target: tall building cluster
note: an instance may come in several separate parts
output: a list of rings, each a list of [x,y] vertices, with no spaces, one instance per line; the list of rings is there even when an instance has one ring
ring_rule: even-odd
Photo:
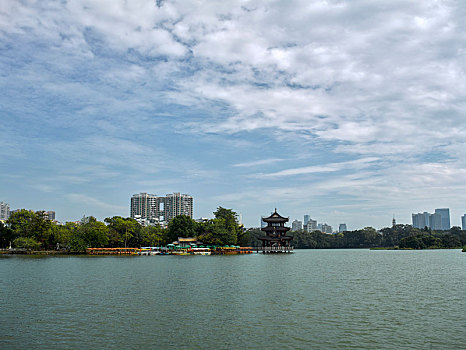
[[[450,217],[449,208],[437,208],[434,213],[423,212],[423,213],[412,214],[412,223],[414,228],[422,229],[427,228],[434,230],[449,230],[451,226],[450,225]]]
[[[297,220],[297,219],[292,222],[292,226],[291,231],[296,231],[303,230],[307,232],[312,232],[318,230],[325,233],[333,233],[332,227],[326,223],[318,223],[317,220],[314,220],[307,214],[303,216],[303,221]],[[339,224],[339,232],[347,231],[346,224]]]
[[[165,225],[172,219],[177,216],[182,215],[193,217],[193,197],[189,195],[176,192],[165,196],[158,196],[154,194],[143,193],[135,194],[131,197],[130,212],[130,217],[139,221],[145,225],[158,224]]]
[[[4,221],[8,220],[11,215],[21,210],[21,209],[10,210],[10,206],[8,203],[4,202],[0,202],[0,221]],[[42,213],[42,214],[44,218],[51,221],[55,221],[55,211],[36,211],[36,213]]]

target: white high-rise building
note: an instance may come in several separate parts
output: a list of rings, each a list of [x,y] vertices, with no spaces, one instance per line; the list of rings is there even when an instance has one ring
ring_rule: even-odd
[[[462,230],[466,230],[466,214],[465,214],[461,217],[462,221]]]
[[[413,226],[414,228],[423,229],[426,227],[430,228],[430,216],[433,215],[427,212],[425,212],[423,213],[412,214],[412,218]]]
[[[317,221],[310,218],[309,217],[307,224],[304,225],[303,228],[306,232],[310,232],[314,231],[318,229]]]
[[[176,216],[183,215],[193,218],[193,199],[191,195],[176,193],[168,194],[164,197],[160,197],[154,194],[142,193],[138,194],[134,194],[131,198],[130,217],[142,221],[140,222],[167,223]]]
[[[139,218],[146,219],[150,220],[155,219],[159,220],[160,216],[160,199],[157,195],[145,193],[138,193],[140,194],[135,194],[131,197],[130,214],[130,218]]]
[[[0,202],[0,220],[6,220],[9,218],[10,214],[10,208],[9,204],[4,202]]]
[[[177,216],[181,215],[185,215],[191,218],[193,217],[193,197],[186,194],[181,194],[176,192],[172,194],[167,194],[164,200],[164,221],[168,223],[172,219]]]

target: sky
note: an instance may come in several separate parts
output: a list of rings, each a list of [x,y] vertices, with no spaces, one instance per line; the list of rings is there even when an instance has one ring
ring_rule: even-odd
[[[466,27],[466,3],[459,1],[290,0],[276,1],[81,0],[65,1],[1,0],[0,11],[0,200],[10,204],[11,209],[55,210],[58,221],[73,221],[92,214],[99,219],[116,215],[129,216],[130,195],[143,192],[161,195],[178,191],[194,196],[194,217],[212,217],[218,205],[239,212],[246,227],[259,227],[261,215],[268,215],[276,208],[281,215],[302,220],[304,215],[336,227],[345,222],[350,230],[371,226],[377,228],[390,226],[394,215],[398,223],[411,223],[411,214],[448,206],[452,225],[460,225],[460,216],[466,213]]]

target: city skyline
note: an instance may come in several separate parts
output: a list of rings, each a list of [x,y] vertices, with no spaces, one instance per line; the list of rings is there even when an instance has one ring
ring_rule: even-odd
[[[188,193],[196,199],[193,217],[211,217],[218,206],[234,209],[247,227],[258,227],[257,218],[276,208],[287,217],[302,219],[303,211],[336,229],[340,223],[347,223],[348,229],[389,227],[394,214],[398,223],[411,224],[411,214],[434,208],[450,208],[451,226],[460,226],[464,212],[466,164],[465,143],[466,62],[463,58],[466,29],[463,23],[466,3],[439,1],[406,2],[274,1],[203,1],[196,3],[177,1],[121,1],[25,2],[6,0],[0,4],[0,90],[0,200],[9,203],[11,208],[55,209],[58,221],[73,221],[89,214],[99,218],[128,215],[128,197],[135,193]]]
[[[134,194],[130,197],[129,216],[121,215],[123,217],[128,217],[147,220],[143,220],[145,224],[154,224],[158,222],[164,225],[168,224],[164,217],[171,219],[177,215],[186,215],[194,219],[207,219],[210,217],[196,217],[192,214],[194,213],[193,197],[189,195],[176,192],[163,196],[141,192],[143,193]],[[411,222],[397,222],[395,217],[392,218],[392,225],[397,224],[407,224],[419,229],[423,229],[427,227],[433,230],[448,230],[453,227],[459,227],[464,230],[466,229],[466,214],[460,216],[458,225],[449,223],[456,220],[450,216],[450,208],[436,208],[434,213],[424,212],[411,214]],[[308,214],[303,214],[303,221],[295,218],[290,224],[293,231],[303,229],[310,232],[314,230],[322,230],[322,226],[326,226],[331,228],[336,228],[337,224],[328,225],[326,222],[315,220]],[[8,215],[19,210],[23,209],[43,212],[51,220],[55,220],[56,213],[52,210],[34,209],[24,207],[10,210],[10,204],[5,202],[0,202],[0,220],[7,220]],[[368,226],[354,227],[348,228],[349,224],[340,222],[338,225],[338,230],[334,229],[331,232],[339,232],[357,230]],[[263,219],[267,215],[261,215],[258,225],[244,226],[258,228],[265,227]],[[238,218],[238,222],[242,225],[242,214],[237,212]],[[66,221],[75,222],[83,217]],[[374,228],[379,229],[391,226],[387,225]]]

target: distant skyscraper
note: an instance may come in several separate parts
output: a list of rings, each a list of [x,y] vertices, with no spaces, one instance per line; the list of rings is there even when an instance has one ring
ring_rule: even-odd
[[[466,214],[465,214],[461,217],[462,221],[462,230],[466,230]]]
[[[442,220],[441,215],[437,213],[432,213],[429,218],[430,224],[430,229],[435,230],[442,230]]]
[[[193,216],[193,200],[192,196],[185,194],[181,194],[178,192],[174,192],[176,193],[166,195],[164,203],[164,221],[168,223],[169,221],[177,216],[182,215],[189,216],[191,219]]]
[[[412,218],[413,226],[414,228],[423,229],[426,227],[430,228],[430,216],[431,214],[427,212],[423,212],[425,213],[412,214]]]
[[[450,217],[449,208],[438,208],[440,209],[435,209],[435,213],[438,214],[440,214],[441,218],[441,230],[449,230],[450,228]]]
[[[297,220],[294,220],[292,223],[292,231],[298,231],[303,229],[303,225],[301,221]]]
[[[392,223],[392,227],[395,227],[396,225],[396,220],[394,214],[393,216]]]
[[[9,204],[4,202],[0,202],[0,220],[6,220],[9,218],[10,212],[10,208]]]
[[[343,232],[348,231],[347,229],[347,225],[345,224],[340,224],[339,227],[339,232]]]
[[[307,225],[310,219],[310,215],[304,215],[304,220],[303,224],[306,225]]]

